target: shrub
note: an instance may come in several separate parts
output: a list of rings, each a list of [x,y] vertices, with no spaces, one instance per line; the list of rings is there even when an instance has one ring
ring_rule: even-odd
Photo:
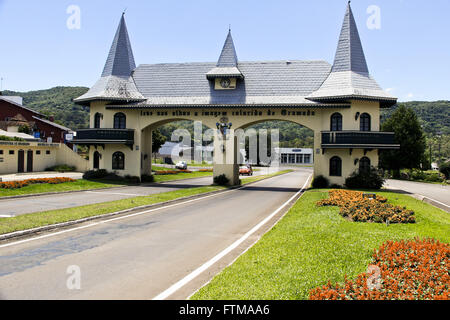
[[[83,175],[83,179],[89,180],[92,179],[101,179],[107,177],[109,174],[107,170],[103,169],[98,169],[100,170],[90,170],[84,173]]]
[[[154,177],[153,175],[143,174],[141,177],[141,182],[145,183],[154,182]]]
[[[66,165],[56,165],[58,166],[49,167],[44,170],[47,171],[51,171],[64,172],[68,172],[75,171],[76,169],[75,167]]]
[[[128,183],[139,184],[141,182],[141,178],[137,176],[126,175],[123,179],[127,181]],[[116,178],[115,180],[117,179],[117,180],[121,180],[121,177],[118,177],[118,179]]]
[[[381,188],[385,181],[383,177],[380,173],[375,167],[371,167],[368,171],[362,171],[358,170],[352,173],[352,175],[348,177],[345,181],[345,185],[350,189],[373,189],[377,190]]]
[[[215,184],[220,185],[227,185],[229,183],[229,179],[227,178],[225,174],[221,174],[221,175],[214,177],[213,181],[214,181]]]
[[[336,206],[340,207],[340,214],[344,217],[346,217],[355,222],[370,222],[381,223],[389,221],[389,223],[414,223],[415,221],[414,212],[397,206],[395,207],[385,202],[388,200],[384,197],[378,196],[374,199],[370,199],[364,196],[363,192],[344,190],[329,190],[329,199],[322,200],[317,202],[317,206]]]
[[[397,242],[389,241],[380,246],[379,250],[373,253],[373,265],[368,268],[375,272],[359,274],[354,282],[345,278],[343,285],[328,283],[328,284],[310,291],[310,300],[428,300],[448,300],[450,296],[450,276],[448,271],[450,267],[450,244],[442,243],[433,239],[422,240],[416,239]],[[373,278],[378,278],[375,286],[371,285]]]
[[[329,185],[329,180],[325,177],[321,175],[320,175],[316,177],[315,177],[312,183],[312,187],[318,189],[323,188],[327,188]]]
[[[446,179],[450,179],[450,161],[448,161],[440,165],[440,169],[439,167],[441,173],[444,174]]]

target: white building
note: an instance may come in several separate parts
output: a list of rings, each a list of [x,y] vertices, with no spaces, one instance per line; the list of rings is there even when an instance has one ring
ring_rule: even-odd
[[[307,148],[275,148],[275,152],[279,154],[280,158],[280,164],[314,164],[313,157],[313,149]]]

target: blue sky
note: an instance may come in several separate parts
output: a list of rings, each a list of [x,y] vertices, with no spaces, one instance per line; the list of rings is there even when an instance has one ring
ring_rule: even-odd
[[[92,86],[100,76],[122,12],[127,7],[126,19],[136,63],[217,61],[230,24],[239,60],[326,60],[332,64],[347,2],[343,0],[280,0],[274,1],[258,0],[192,0],[188,1],[162,0],[139,1],[73,0],[44,0],[38,1],[0,0],[0,77],[4,78],[3,89],[22,91],[44,89],[56,86]],[[450,0],[355,0],[351,3],[359,30],[370,72],[381,86],[403,101],[416,100],[450,100],[450,36]],[[80,7],[80,29],[69,29],[66,24],[70,15],[66,11],[71,4]],[[380,29],[369,29],[366,23],[371,15],[366,11],[371,4],[380,7]]]

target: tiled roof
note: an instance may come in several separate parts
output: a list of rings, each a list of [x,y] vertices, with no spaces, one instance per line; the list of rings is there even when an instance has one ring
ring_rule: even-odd
[[[243,76],[241,72],[238,67],[238,60],[234,44],[231,33],[230,29],[226,39],[218,61],[215,67],[206,73],[207,78],[228,77],[235,77],[242,78]]]
[[[232,90],[214,90],[214,83],[206,79],[205,75],[207,71],[214,67],[214,63],[187,63],[140,65],[135,71],[133,75],[137,88],[147,99],[143,104],[151,105],[170,104],[268,104],[281,103],[316,104],[303,98],[319,88],[330,72],[330,65],[324,61],[264,61],[262,62],[239,62],[239,69],[245,77],[245,81],[238,81],[236,89]]]
[[[353,15],[349,2],[342,27],[337,49],[333,66],[329,75],[319,89],[306,98],[316,101],[337,101],[337,99],[347,100],[353,98],[390,101],[387,106],[396,102],[396,98],[384,91],[370,75],[368,69],[356,24]]]
[[[133,71],[136,67],[128,34],[125,22],[124,15],[122,16],[117,30],[101,77],[88,92],[73,100],[78,103],[82,103],[97,100],[129,101],[141,101],[145,98],[139,93],[131,76]]]

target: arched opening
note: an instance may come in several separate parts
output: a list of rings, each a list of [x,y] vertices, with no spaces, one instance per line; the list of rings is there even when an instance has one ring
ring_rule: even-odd
[[[114,115],[114,129],[126,129],[126,117],[124,113],[120,112]]]
[[[330,122],[330,131],[342,131],[342,115],[339,113],[335,113],[331,115]]]
[[[102,115],[99,113],[95,113],[94,118],[94,128],[100,128],[101,126],[101,121]]]
[[[368,157],[364,157],[359,160],[359,171],[362,173],[366,173],[370,171],[370,169],[371,163],[369,158]]]
[[[369,114],[367,113],[362,113],[360,117],[360,131],[371,131],[371,118]]]
[[[252,157],[249,153],[250,138],[246,136],[245,141],[245,149],[240,152],[245,154],[245,161],[248,161],[255,165],[271,165],[260,160],[259,143],[260,143],[259,134],[260,130],[267,130],[267,156],[277,161],[282,166],[309,167],[314,164],[314,131],[296,122],[287,120],[274,120],[261,120],[248,123],[238,128],[247,131],[253,128],[257,133],[256,143],[258,147],[257,154],[258,154],[257,161],[251,161]],[[271,131],[277,129],[279,133],[279,144],[276,146],[271,140]],[[275,159],[271,156],[273,151],[279,158]]]
[[[125,154],[119,151],[112,154],[112,169],[115,170],[124,170],[125,168]]]
[[[100,157],[101,157],[99,152],[97,151],[95,151],[93,155],[93,168],[95,169],[99,169],[99,167]]]
[[[335,156],[330,159],[329,170],[329,175],[338,177],[342,176],[342,161],[340,157],[336,156]]]

